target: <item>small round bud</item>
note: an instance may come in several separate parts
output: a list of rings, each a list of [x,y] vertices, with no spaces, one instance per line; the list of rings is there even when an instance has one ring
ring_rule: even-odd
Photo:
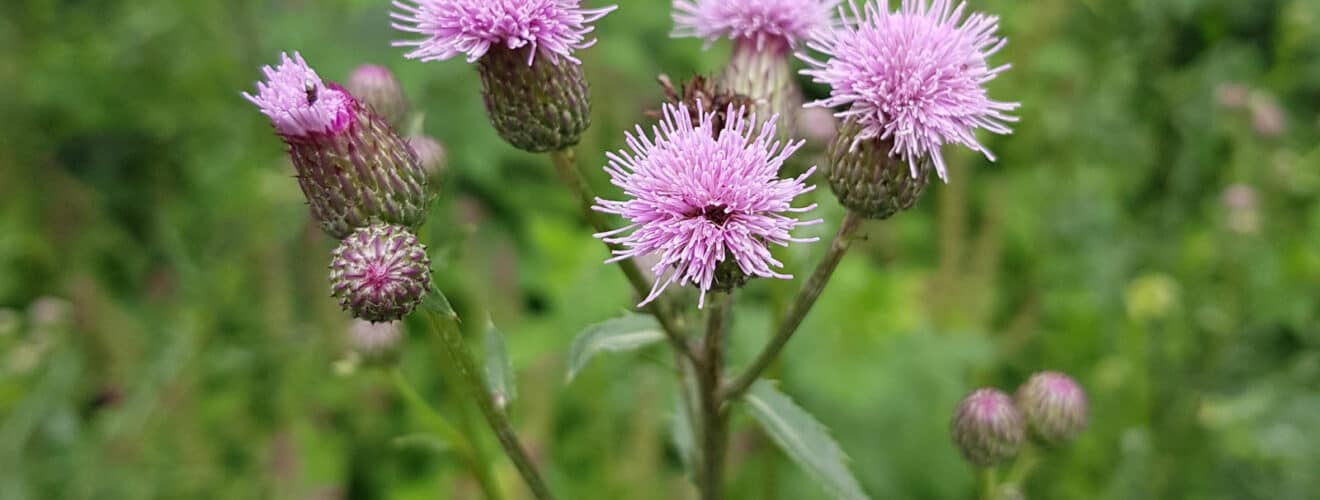
[[[31,326],[39,330],[48,330],[66,327],[71,323],[73,307],[69,301],[62,298],[50,296],[44,296],[35,300],[29,305],[28,312]]]
[[[1249,104],[1253,127],[1258,134],[1264,137],[1278,137],[1287,131],[1286,113],[1273,96],[1264,92],[1257,92],[1251,96]]]
[[[532,57],[533,48],[509,49],[505,47],[493,47],[478,60],[478,69],[482,85],[482,94],[489,118],[497,132],[505,141],[517,148],[535,153],[559,150],[577,144],[583,131],[590,125],[589,91],[581,66],[569,60],[546,57]]]
[[[332,295],[339,300],[341,306],[357,318],[372,322],[387,322],[401,319],[419,305],[431,286],[430,263],[425,246],[419,243],[414,235],[404,227],[384,224],[376,224],[357,230],[342,240],[340,246],[334,250],[331,265],[330,278]]]
[[[401,127],[408,111],[408,104],[400,82],[390,70],[382,66],[366,64],[357,67],[350,75],[345,86],[350,94],[367,105],[377,114],[397,130]]]
[[[373,363],[389,363],[395,359],[403,336],[401,322],[397,321],[375,323],[361,320],[355,320],[348,330],[348,337],[350,348],[364,360]]]
[[[1017,390],[1016,401],[1033,436],[1045,444],[1056,445],[1071,441],[1087,426],[1087,403],[1084,391],[1073,379],[1059,372],[1046,371],[1034,374]]]
[[[890,140],[868,139],[857,139],[863,127],[855,120],[849,119],[842,125],[827,152],[830,164],[827,173],[827,178],[833,191],[842,205],[869,219],[884,219],[913,206],[929,184],[931,168],[929,159],[924,158],[916,164],[910,164],[892,154],[893,145]]]
[[[1024,441],[1025,425],[1022,417],[1009,396],[996,389],[984,388],[975,391],[961,401],[952,420],[952,432],[954,442],[966,460],[979,467],[989,467],[1001,464],[1016,455]]]
[[[422,168],[433,178],[442,175],[445,169],[447,161],[447,152],[442,144],[430,136],[420,135],[408,137],[408,143],[415,153]]]

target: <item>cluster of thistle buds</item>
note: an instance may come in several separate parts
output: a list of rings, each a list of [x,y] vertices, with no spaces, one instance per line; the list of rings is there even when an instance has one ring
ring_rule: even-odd
[[[430,262],[425,248],[413,233],[425,220],[431,196],[427,186],[442,167],[444,152],[438,141],[420,135],[405,139],[399,131],[409,111],[401,85],[388,68],[364,64],[351,74],[346,87],[322,80],[298,53],[283,56],[280,65],[263,69],[267,80],[257,83],[257,94],[243,94],[267,116],[287,146],[300,185],[314,219],[327,234],[341,240],[330,265],[331,293],[345,310],[363,321],[386,323],[401,319],[414,309],[430,289]]]
[[[1042,446],[1055,447],[1072,442],[1087,426],[1087,402],[1085,393],[1078,383],[1064,373],[1045,371],[1033,375],[1017,389],[1014,397],[993,388],[983,388],[975,390],[960,402],[954,414],[951,425],[953,441],[964,458],[973,465],[980,467],[993,467],[1007,462],[1017,455],[1029,438]]]

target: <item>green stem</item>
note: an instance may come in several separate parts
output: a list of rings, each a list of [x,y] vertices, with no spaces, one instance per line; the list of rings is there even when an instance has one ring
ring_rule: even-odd
[[[981,489],[980,500],[996,500],[996,482],[994,469],[989,467],[979,469],[978,473]]]
[[[575,151],[570,147],[550,153],[556,172],[577,198],[580,210],[588,223],[597,233],[604,233],[613,230],[600,212],[593,209],[596,200],[592,189],[586,179],[576,165]],[[695,361],[696,357],[684,339],[680,327],[676,324],[672,308],[664,296],[660,296],[645,307],[657,320],[671,345],[689,361]],[[652,285],[633,259],[624,259],[616,262],[637,294],[642,297],[648,296],[651,292]],[[612,243],[606,243],[611,251],[621,250],[622,246]]]
[[[721,401],[729,401],[740,397],[775,360],[795,332],[822,292],[843,257],[851,246],[853,233],[859,228],[863,219],[855,211],[848,211],[827,252],[799,293],[780,324],[775,335],[754,360],[746,371],[722,391]]]
[[[708,318],[707,329],[697,374],[701,403],[701,426],[702,452],[700,486],[702,500],[719,500],[721,496],[724,462],[727,437],[727,412],[723,411],[719,396],[727,319],[732,300],[732,292],[717,292],[712,298],[712,305]]]
[[[1036,451],[1034,446],[1029,444],[1022,449],[1005,479],[1004,484],[1020,487],[1027,478],[1039,463],[1039,455]]]
[[[503,496],[489,469],[489,464],[478,454],[476,446],[461,432],[423,399],[397,366],[389,370],[390,377],[395,387],[404,398],[422,417],[425,423],[448,444],[453,447],[458,454],[467,464],[476,478],[487,500],[503,500]]]
[[[521,443],[506,416],[496,405],[485,383],[482,373],[464,340],[458,325],[458,317],[444,296],[437,290],[433,290],[428,296],[423,306],[424,316],[441,339],[441,343],[460,376],[459,384],[466,387],[468,394],[475,402],[506,453],[530,489],[534,497],[539,500],[552,500],[553,496]]]

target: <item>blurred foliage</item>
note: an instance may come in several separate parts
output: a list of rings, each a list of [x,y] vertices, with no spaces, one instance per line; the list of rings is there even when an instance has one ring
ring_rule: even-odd
[[[507,336],[520,388],[513,418],[563,498],[694,498],[668,434],[674,389],[663,351],[599,358],[570,385],[563,384],[568,345],[577,331],[629,308],[629,291],[558,186],[546,159],[512,150],[485,124],[475,72],[460,61],[423,64],[402,60],[383,0],[181,2],[173,0],[7,0],[0,24],[0,297],[0,498],[477,498],[476,486],[454,455],[408,438],[423,428],[380,373],[343,364],[347,319],[326,295],[324,272],[332,243],[311,225],[281,148],[264,117],[238,96],[282,50],[299,50],[328,78],[342,78],[359,62],[383,63],[398,72],[429,133],[448,145],[451,163],[425,236],[435,252],[439,280],[479,335],[486,310]],[[832,430],[865,490],[874,498],[969,499],[973,475],[948,442],[947,422],[956,400],[979,384],[1011,389],[1037,369],[1059,369],[1077,377],[1092,398],[1091,428],[1073,445],[1051,452],[1025,489],[1028,499],[1314,499],[1320,483],[1320,121],[1320,3],[1313,0],[974,0],[971,7],[999,15],[1011,43],[993,59],[1014,67],[991,85],[991,96],[1024,104],[1015,135],[985,138],[998,163],[949,147],[953,182],[934,187],[914,211],[865,227],[870,239],[847,258],[775,374],[785,392]],[[594,124],[578,155],[599,190],[615,194],[598,167],[660,94],[653,77],[714,71],[727,57],[727,43],[702,52],[700,40],[670,40],[667,0],[620,0],[621,9],[599,23],[600,44],[582,53],[595,97]],[[730,469],[732,498],[822,499],[821,491],[742,416],[737,417]],[[735,317],[734,366],[747,362],[796,284],[755,282],[744,293]],[[434,404],[493,446],[483,428],[455,402],[430,339],[413,327],[402,366]],[[802,275],[824,248],[799,244],[782,255]],[[828,193],[817,193],[827,223],[809,232],[827,236],[841,212]],[[523,492],[509,463],[500,460],[496,475],[510,493]]]

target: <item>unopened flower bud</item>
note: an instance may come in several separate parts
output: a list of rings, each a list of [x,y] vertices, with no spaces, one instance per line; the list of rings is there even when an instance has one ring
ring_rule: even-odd
[[[409,143],[424,170],[433,178],[442,175],[445,169],[447,161],[447,152],[442,144],[430,136],[420,135],[407,138]]]
[[[929,159],[924,158],[918,162],[911,164],[894,154],[892,141],[873,138],[860,140],[857,135],[864,129],[857,121],[849,119],[842,125],[827,152],[830,164],[827,173],[827,178],[833,191],[843,206],[865,217],[873,219],[884,219],[913,206],[929,184],[931,168]]]
[[[390,70],[382,66],[367,64],[356,67],[350,75],[345,85],[350,94],[368,106],[377,114],[397,130],[401,130],[403,123],[408,111],[408,104],[400,82]]]
[[[1273,96],[1264,92],[1258,92],[1250,98],[1250,106],[1253,127],[1260,136],[1273,138],[1281,136],[1286,130],[1287,125],[1285,112]]]
[[[545,57],[533,57],[533,48],[511,49],[504,47],[492,47],[477,63],[483,90],[482,94],[489,118],[497,132],[503,139],[515,147],[530,152],[543,152],[559,150],[577,144],[583,131],[589,126],[590,118],[589,91],[581,66],[568,60]]]
[[[952,420],[952,432],[954,442],[966,460],[979,467],[991,467],[1007,461],[1016,455],[1024,441],[1025,425],[1022,417],[1009,396],[996,389],[984,388],[975,391],[961,401]]]
[[[766,40],[740,39],[736,41],[730,60],[721,76],[721,83],[730,92],[746,96],[755,104],[751,109],[761,122],[778,115],[778,130],[782,136],[795,132],[796,111],[803,106],[801,93],[793,79],[789,57],[791,52],[787,41],[781,38],[771,38]]]
[[[1046,371],[1034,374],[1016,392],[1016,403],[1022,413],[1033,436],[1046,444],[1055,445],[1071,441],[1087,426],[1087,403],[1084,391],[1073,379],[1059,372]]]
[[[297,53],[291,59],[286,53],[278,68],[265,67],[266,81],[258,83],[258,95],[244,95],[267,115],[287,145],[297,173],[297,178],[313,215],[328,234],[342,239],[357,229],[380,221],[414,228],[424,221],[429,198],[426,187],[426,175],[412,150],[391,126],[338,85],[323,82]]]
[[[330,270],[331,291],[342,307],[356,318],[372,322],[387,322],[401,319],[419,305],[431,287],[430,262],[425,246],[418,242],[416,237],[404,227],[384,224],[376,224],[356,231],[342,240],[340,246],[334,250]]]
[[[662,74],[658,78],[667,103],[686,110],[694,124],[703,121],[703,115],[711,115],[712,129],[717,136],[724,128],[725,124],[731,120],[730,113],[745,114],[756,105],[751,98],[731,91],[710,78],[698,75],[692,77],[676,86],[667,75]],[[646,114],[651,118],[664,119],[663,103],[661,109],[649,110]]]
[[[364,360],[370,363],[389,363],[396,359],[403,335],[401,322],[397,321],[375,323],[361,320],[355,320],[348,330],[348,337],[350,348]]]

